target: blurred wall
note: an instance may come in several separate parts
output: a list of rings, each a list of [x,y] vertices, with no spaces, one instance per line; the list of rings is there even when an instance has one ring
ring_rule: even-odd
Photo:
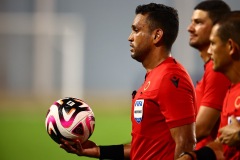
[[[68,96],[99,98],[123,98],[130,97],[132,90],[137,89],[144,79],[145,71],[140,63],[133,60],[130,55],[128,37],[131,31],[131,26],[135,13],[135,9],[137,5],[153,2],[162,3],[176,8],[179,12],[180,24],[180,30],[179,35],[172,50],[172,55],[178,59],[188,70],[192,78],[194,83],[201,77],[203,65],[197,51],[188,45],[188,36],[187,27],[190,22],[193,7],[201,0],[157,0],[152,1],[134,0],[68,0],[0,0],[0,88],[2,94],[11,96],[30,95],[46,97],[52,95],[61,97]],[[240,1],[236,0],[228,0],[227,3],[235,10],[240,8]]]

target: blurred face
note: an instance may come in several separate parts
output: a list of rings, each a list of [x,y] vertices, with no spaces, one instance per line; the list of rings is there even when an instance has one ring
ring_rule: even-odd
[[[190,46],[191,46],[199,50],[202,48],[208,47],[209,43],[209,37],[211,32],[212,26],[213,25],[211,20],[209,17],[207,12],[202,10],[195,10],[192,16],[190,25],[188,27],[188,32],[190,33],[190,37],[189,42]]]
[[[229,46],[227,42],[226,43],[221,40],[218,35],[218,30],[219,26],[217,25],[215,25],[212,30],[210,37],[210,45],[208,51],[209,54],[211,54],[211,57],[213,61],[213,67],[214,71],[224,72],[223,73],[227,70],[227,69],[231,61],[231,58],[229,52]]]
[[[149,32],[148,23],[147,25],[146,20],[147,16],[146,15],[138,14],[137,14],[133,22],[132,27],[132,31],[128,39],[130,41],[130,45],[131,49],[130,48],[131,53],[131,57],[136,60],[142,63],[150,51],[151,49],[152,40],[151,39],[151,33]]]

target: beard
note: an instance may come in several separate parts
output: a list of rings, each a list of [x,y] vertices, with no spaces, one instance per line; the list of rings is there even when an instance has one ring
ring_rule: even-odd
[[[190,46],[198,50],[200,50],[204,48],[209,47],[210,43],[209,41],[201,42],[191,42],[190,40],[189,44]]]
[[[139,62],[142,62],[143,61],[141,57],[142,56],[137,55],[139,54],[133,53],[132,52],[131,56],[133,59]]]
[[[189,45],[194,48],[197,49],[201,48],[199,47],[201,46],[197,43],[193,43],[189,42]]]
[[[144,48],[143,48],[136,50],[134,50],[131,55],[131,57],[137,61],[142,63],[146,58],[148,55],[150,51],[150,48],[148,47]]]

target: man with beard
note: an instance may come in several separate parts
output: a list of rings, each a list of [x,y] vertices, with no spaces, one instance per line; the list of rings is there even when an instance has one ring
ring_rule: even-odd
[[[217,0],[212,0],[210,1],[204,1],[200,3],[195,7],[192,15],[191,22],[188,28],[188,32],[190,33],[190,37],[189,44],[198,50],[201,57],[204,63],[204,73],[200,81],[197,82],[196,87],[197,110],[196,127],[196,133],[197,143],[196,147],[197,149],[205,145],[216,138],[220,120],[219,119],[222,110],[223,100],[226,94],[227,89],[230,85],[230,81],[221,73],[214,72],[212,68],[213,64],[211,60],[210,56],[207,52],[210,43],[209,38],[213,25],[226,14],[230,12],[230,8],[225,2]]]
[[[177,36],[179,28],[178,12],[173,8],[162,4],[151,3],[146,5],[139,5],[135,11],[136,15],[131,26],[132,30],[129,36],[128,40],[130,44],[131,57],[142,64],[146,71],[145,80],[138,90],[133,92],[131,113],[132,131],[131,133],[132,137],[131,143],[126,144],[102,146],[98,146],[89,140],[82,144],[78,141],[73,145],[70,145],[69,142],[63,140],[60,146],[68,152],[76,154],[79,156],[85,156],[103,159],[119,159],[146,160],[153,159],[172,160],[178,158],[183,151],[190,151],[194,149],[195,143],[195,112],[196,108],[194,87],[190,77],[185,68],[171,56],[171,48]]]

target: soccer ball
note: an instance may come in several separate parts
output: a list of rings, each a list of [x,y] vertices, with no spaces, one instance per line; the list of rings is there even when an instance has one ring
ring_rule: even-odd
[[[81,143],[83,143],[88,139],[89,139],[92,134],[94,130],[95,123],[95,119],[94,114],[90,106],[80,99],[71,97],[65,97],[67,98],[60,99],[53,103],[49,109],[46,116],[45,125],[47,132],[52,139],[57,143],[60,144],[62,139],[69,141],[70,143],[77,139],[79,139]]]

